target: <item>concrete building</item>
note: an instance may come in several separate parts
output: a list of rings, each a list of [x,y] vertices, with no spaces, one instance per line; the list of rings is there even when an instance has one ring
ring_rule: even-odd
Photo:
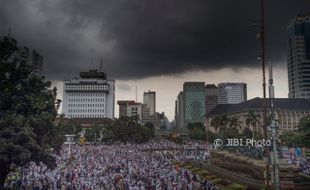
[[[247,85],[244,83],[221,83],[218,85],[219,95],[219,104],[237,104],[243,102],[247,100]]]
[[[126,100],[122,101],[117,101],[117,103],[119,106],[119,117],[135,117],[137,116],[139,121],[141,122],[142,120],[142,104],[131,100]]]
[[[149,90],[148,92],[144,92],[143,97],[143,104],[146,104],[147,106],[150,110],[150,115],[154,115],[156,111],[156,93],[155,91],[151,91]]]
[[[219,99],[219,91],[217,87],[215,86],[217,85],[211,84],[207,84],[205,88],[206,98],[205,103],[206,101],[206,113],[207,113],[213,109],[218,103]]]
[[[175,111],[176,109],[175,118],[176,128],[179,129],[183,128],[185,127],[184,122],[184,100],[183,91],[182,91],[178,94],[177,98],[176,103],[175,107],[176,105]]]
[[[72,118],[87,118],[91,119],[100,118],[114,118],[115,96],[115,80],[107,80],[105,72],[100,72],[96,70],[90,70],[89,72],[80,72],[80,78],[76,78],[71,80],[64,81],[63,99],[62,106],[62,111],[65,115],[65,117]]]
[[[150,109],[146,104],[142,104],[142,123],[150,122]]]
[[[199,122],[204,123],[205,113],[205,82],[186,82],[183,84],[184,112],[184,124],[185,128],[189,123]]]
[[[290,22],[288,26],[288,34],[289,32],[288,41],[287,62],[288,72],[289,94],[289,98],[303,98],[310,99],[310,14],[306,14],[308,15],[303,15],[299,16]]]
[[[275,118],[278,124],[279,130],[280,133],[284,131],[291,131],[296,130],[298,125],[301,118],[308,116],[310,116],[310,101],[303,99],[274,98],[274,104]],[[245,123],[245,115],[250,111],[254,111],[259,117],[260,122],[256,132],[264,133],[261,127],[263,120],[263,98],[253,98],[253,99],[237,104],[220,104],[218,105],[206,115],[206,128],[214,132],[215,132],[214,128],[211,125],[211,121],[216,117],[221,115],[226,114],[230,117],[236,116],[241,120],[243,124],[241,129],[237,129],[241,132],[247,127]],[[267,98],[267,117],[269,116],[270,110],[270,102]]]

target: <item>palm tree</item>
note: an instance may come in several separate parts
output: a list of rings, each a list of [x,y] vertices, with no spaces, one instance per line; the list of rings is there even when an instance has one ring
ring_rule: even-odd
[[[223,134],[227,126],[230,121],[230,120],[227,115],[228,114],[224,114],[220,116],[220,119],[219,126],[221,138],[223,138]]]
[[[235,134],[234,132],[234,135],[237,135],[239,134],[238,129],[241,129],[243,123],[240,119],[239,117],[234,116],[230,118],[229,119],[229,125],[230,129],[231,129],[235,132],[237,133]]]
[[[241,129],[243,123],[240,119],[239,117],[233,116],[235,117],[231,117],[229,121],[229,127],[237,129],[239,129],[237,128]]]
[[[260,116],[261,115],[256,114],[255,111],[251,110],[243,117],[245,118],[245,122],[248,127],[251,126],[252,126],[253,139],[255,136],[255,132],[257,131],[257,127],[260,122],[259,120]]]
[[[216,133],[218,132],[220,122],[220,118],[218,117],[216,117],[212,119],[210,125],[214,128]]]

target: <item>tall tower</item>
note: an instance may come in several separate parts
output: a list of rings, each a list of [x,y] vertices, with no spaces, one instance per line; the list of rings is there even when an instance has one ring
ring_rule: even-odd
[[[207,84],[205,88],[206,98],[206,113],[208,113],[210,111],[218,104],[219,94],[218,88],[213,84]]]
[[[146,105],[150,110],[150,115],[155,115],[156,109],[156,93],[155,91],[151,91],[149,90],[148,92],[144,92],[143,97],[143,104],[147,104]]]
[[[291,21],[288,26],[288,34],[289,32],[288,41],[287,62],[288,72],[289,94],[289,98],[303,98],[310,99],[310,13],[303,15],[299,16]]]
[[[195,123],[197,122],[204,123],[205,113],[205,82],[186,82],[183,84],[183,88],[184,108],[184,123],[185,127],[190,123]]]

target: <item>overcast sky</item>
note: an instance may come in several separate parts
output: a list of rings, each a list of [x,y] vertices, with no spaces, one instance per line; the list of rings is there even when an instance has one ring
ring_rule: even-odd
[[[170,120],[174,117],[174,101],[184,81],[204,81],[208,83],[231,82],[247,82],[249,89],[248,94],[249,98],[261,96],[261,83],[260,62],[256,61],[260,53],[260,44],[256,37],[259,28],[260,0],[198,0],[194,1],[182,0],[29,0],[0,0],[0,35],[6,35],[10,26],[12,30],[12,36],[18,40],[19,44],[36,50],[44,56],[44,72],[49,80],[53,80],[59,87],[59,81],[77,76],[80,71],[90,69],[99,68],[100,56],[103,60],[103,67],[109,78],[117,80],[116,99],[135,99],[135,93],[134,86],[138,86],[139,100],[142,101],[142,92],[149,89],[157,91],[157,110],[166,112]],[[309,12],[310,0],[266,0],[266,23],[267,61],[275,64],[275,71],[276,94],[280,97],[287,97],[288,88],[287,83],[286,59],[287,25],[290,20],[300,14]]]

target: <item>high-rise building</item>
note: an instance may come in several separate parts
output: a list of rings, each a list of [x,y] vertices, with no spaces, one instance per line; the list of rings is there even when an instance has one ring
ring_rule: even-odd
[[[134,101],[128,100],[130,101],[124,100],[126,101],[117,101],[117,103],[119,106],[119,117],[138,117],[138,120],[141,121],[142,121],[142,104]]]
[[[142,104],[142,123],[150,122],[150,111],[149,107],[145,104]]]
[[[80,72],[80,78],[76,78],[71,80],[64,81],[63,109],[62,110],[66,117],[71,118],[84,119],[108,118],[114,118],[115,96],[115,80],[107,80],[105,72],[100,72],[96,70],[90,70],[89,72]]]
[[[213,109],[218,103],[219,95],[219,91],[217,87],[215,86],[217,85],[211,84],[207,84],[205,88],[206,96],[206,113],[207,113]]]
[[[187,126],[189,122],[190,123],[199,122],[204,123],[205,109],[205,82],[186,82],[183,84],[184,108],[184,125]]]
[[[154,115],[156,111],[156,93],[155,91],[151,91],[149,90],[148,92],[144,92],[143,97],[143,104],[147,104],[146,105],[150,110],[150,115]]]
[[[35,66],[35,70],[37,74],[42,75],[43,69],[43,56],[40,55],[37,51],[29,49],[30,48],[25,47],[21,47],[19,50],[20,57],[26,64]]]
[[[221,83],[218,85],[219,95],[219,104],[237,104],[243,102],[247,100],[247,85],[244,83]]]
[[[310,14],[306,14],[308,15],[303,15],[299,16],[290,22],[288,26],[289,35],[288,42],[287,62],[288,70],[289,94],[289,98],[303,98],[310,99]]]
[[[182,91],[178,94],[177,98],[176,103],[175,107],[176,105],[175,112],[175,118],[176,128],[180,129],[183,128],[184,128],[184,102],[183,91]]]

